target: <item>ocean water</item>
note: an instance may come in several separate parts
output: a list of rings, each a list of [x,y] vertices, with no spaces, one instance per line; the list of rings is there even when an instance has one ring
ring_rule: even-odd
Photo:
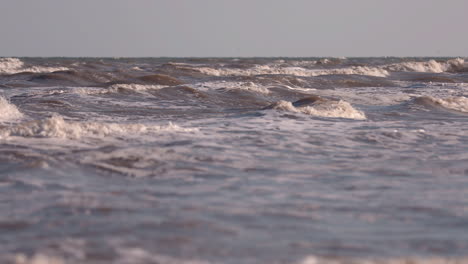
[[[20,264],[59,263],[204,263],[236,264],[401,263],[468,263],[468,64],[462,58],[90,58],[0,58],[0,262]]]

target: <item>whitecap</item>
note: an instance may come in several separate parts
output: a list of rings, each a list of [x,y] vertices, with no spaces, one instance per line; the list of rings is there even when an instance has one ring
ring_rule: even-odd
[[[164,88],[169,86],[161,85],[151,85],[131,84],[115,84],[111,86],[110,86],[107,91],[110,92],[117,92],[122,89],[126,90],[139,92],[144,91],[159,89]]]
[[[48,73],[58,71],[65,71],[69,70],[69,68],[63,67],[49,67],[39,66],[25,67],[25,66],[24,62],[17,58],[0,58],[0,74],[14,74],[23,72],[42,73]]]
[[[206,75],[217,76],[249,76],[269,74],[270,75],[290,75],[304,77],[309,77],[340,74],[345,75],[365,75],[379,77],[385,77],[389,75],[388,70],[376,67],[356,66],[346,68],[326,69],[307,69],[300,67],[277,67],[266,65],[256,65],[256,66],[248,69],[226,68],[218,68],[218,69],[207,67],[194,68],[196,70]]]
[[[66,138],[75,139],[83,137],[96,137],[101,138],[110,135],[130,136],[136,134],[143,134],[163,132],[193,132],[199,130],[195,128],[183,128],[177,125],[170,123],[166,125],[125,124],[93,122],[86,122],[68,121],[59,115],[55,115],[43,120],[38,120],[26,122],[0,130],[0,135],[4,137],[12,136],[33,137]]]
[[[430,102],[440,106],[448,109],[466,113],[468,113],[468,98],[466,97],[453,97],[439,98],[431,96],[423,96],[422,99],[429,100]]]
[[[66,263],[63,259],[58,257],[46,255],[44,254],[37,254],[31,257],[27,257],[26,255],[22,254],[17,254],[14,258],[14,262],[12,263],[19,264],[62,264]]]
[[[329,258],[313,256],[309,256],[296,263],[299,264],[411,264],[458,264],[467,263],[468,259],[464,258],[455,258],[433,257],[419,257],[385,258],[338,258],[340,257],[333,258]]]
[[[465,63],[464,59],[460,58],[453,59],[443,62],[439,62],[432,60],[421,62],[405,62],[387,65],[382,67],[389,71],[412,72],[417,72],[438,73],[456,71],[464,68]]]
[[[23,115],[14,104],[12,104],[5,99],[4,97],[0,96],[0,122],[12,121],[23,117]]]
[[[314,116],[322,117],[343,118],[361,120],[365,120],[366,116],[363,112],[353,108],[351,104],[345,101],[341,100],[337,101],[327,100],[320,101],[311,105],[300,107],[295,107],[292,102],[286,101],[281,100],[273,104],[270,108],[274,109],[292,112],[301,113]]]
[[[73,88],[73,92],[80,95],[98,95],[105,94],[118,93],[124,91],[129,91],[141,93],[144,92],[151,90],[156,90],[168,87],[169,86],[161,85],[152,85],[132,84],[116,84],[112,85],[107,88],[85,87],[79,87]]]
[[[16,58],[0,58],[0,74],[10,74],[18,72],[23,66],[24,64],[22,61]]]
[[[236,82],[218,81],[215,81],[211,82],[205,82],[194,85],[194,88],[200,89],[215,90],[219,90],[221,89],[229,91],[235,90],[239,90],[248,91],[261,94],[269,94],[270,90],[266,87],[257,84],[252,82]]]

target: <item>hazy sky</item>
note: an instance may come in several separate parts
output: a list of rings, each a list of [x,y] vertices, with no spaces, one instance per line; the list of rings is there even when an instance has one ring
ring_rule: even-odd
[[[468,56],[468,0],[340,0],[156,0],[0,0],[0,56],[111,56],[115,57],[138,56]]]

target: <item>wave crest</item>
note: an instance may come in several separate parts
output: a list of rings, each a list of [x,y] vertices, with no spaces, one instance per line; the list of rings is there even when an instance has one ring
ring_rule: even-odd
[[[327,100],[319,100],[312,105],[304,106],[300,106],[296,107],[292,102],[282,100],[275,103],[268,108],[273,109],[299,113],[303,113],[309,115],[321,117],[344,118],[360,120],[366,120],[366,115],[362,112],[353,108],[351,104],[345,101],[341,100],[337,101]]]
[[[240,82],[218,81],[213,81],[211,82],[205,82],[194,85],[197,89],[204,90],[224,90],[229,91],[236,90],[247,91],[262,94],[269,94],[270,90],[266,87],[260,85],[253,82]]]
[[[70,68],[62,67],[47,67],[39,66],[25,67],[25,66],[24,62],[17,58],[0,58],[0,74],[14,74],[23,72],[42,73],[48,73],[58,71],[68,71],[69,69]]]
[[[466,97],[454,97],[440,98],[429,96],[425,96],[418,98],[418,99],[424,103],[433,104],[440,106],[444,108],[461,112],[468,113],[468,98]]]
[[[288,75],[304,77],[310,77],[330,75],[361,75],[379,77],[386,77],[390,75],[390,72],[424,72],[431,73],[458,72],[466,70],[465,60],[461,58],[458,58],[440,62],[433,60],[418,62],[404,62],[386,65],[376,66],[353,66],[340,68],[324,69],[311,69],[305,67],[310,67],[311,61],[294,61],[290,64],[294,66],[271,65],[256,65],[250,68],[233,68],[223,67],[219,68],[205,67],[200,67],[191,69],[206,75],[215,76],[245,76],[268,75]],[[329,60],[324,60],[322,64],[329,64]],[[312,62],[316,65],[321,63]]]
[[[169,86],[163,85],[150,85],[134,84],[130,83],[128,84],[115,84],[109,87],[107,91],[108,92],[118,92],[122,90],[135,91],[139,92],[144,91],[151,90],[155,90],[167,87]]]
[[[384,258],[380,259],[376,258],[374,259],[370,258],[366,259],[352,258],[329,258],[312,256],[308,256],[297,264],[458,264],[467,263],[468,258],[455,258],[433,257],[423,257],[393,258]]]
[[[11,121],[17,119],[19,119],[23,117],[23,115],[14,104],[12,104],[5,99],[4,97],[0,96],[0,122]]]
[[[27,122],[5,129],[1,133],[3,137],[10,136],[35,137],[41,137],[64,138],[75,139],[83,137],[102,137],[113,134],[123,135],[127,135],[151,133],[166,131],[192,132],[198,130],[194,128],[183,128],[177,125],[170,123],[167,125],[154,125],[150,126],[142,124],[125,124],[109,123],[87,122],[65,121],[62,116],[55,115],[46,119]]]
[[[218,68],[218,69],[207,67],[193,68],[196,70],[204,74],[214,76],[244,76],[267,75],[290,75],[304,77],[310,77],[328,75],[365,75],[379,77],[385,77],[389,75],[388,71],[377,67],[359,66],[355,66],[347,68],[325,69],[307,69],[300,67],[274,67],[267,65],[258,65],[250,69],[227,68]]]
[[[7,74],[12,74],[18,72],[18,70],[24,66],[24,63],[20,60],[16,58],[0,58],[0,73]]]
[[[463,70],[465,63],[464,59],[456,58],[457,59],[452,59],[445,62],[438,62],[434,60],[430,60],[425,62],[406,62],[393,64],[385,66],[384,69],[391,71],[410,72],[421,72],[434,73],[451,72],[455,72]]]

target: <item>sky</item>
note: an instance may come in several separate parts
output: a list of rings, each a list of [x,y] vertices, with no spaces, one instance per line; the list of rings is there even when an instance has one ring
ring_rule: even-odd
[[[312,57],[345,56],[350,57],[379,56],[468,56],[468,0],[394,0],[390,1],[378,0],[177,0],[0,0],[0,56],[19,56],[116,57]]]

